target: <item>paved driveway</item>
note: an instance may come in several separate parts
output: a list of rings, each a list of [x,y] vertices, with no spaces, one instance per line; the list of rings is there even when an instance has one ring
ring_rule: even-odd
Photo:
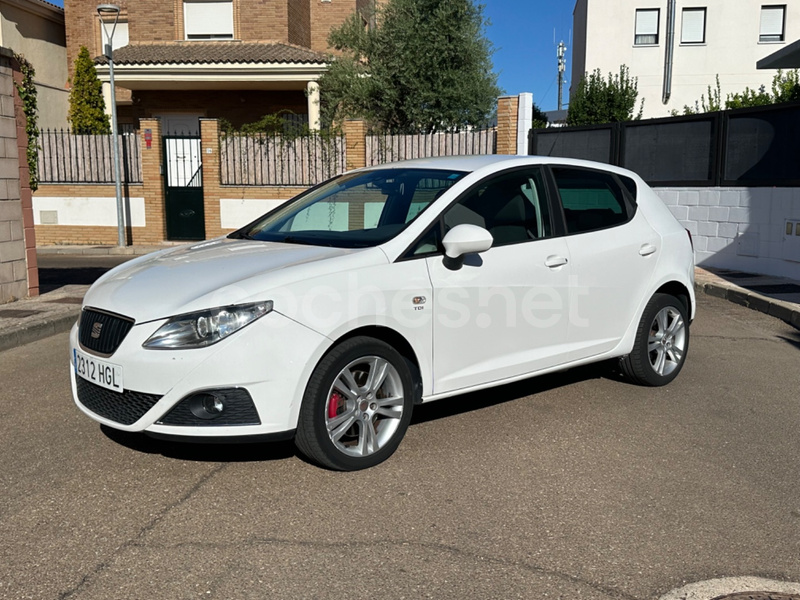
[[[654,598],[687,582],[732,575],[755,575],[800,581],[800,333],[771,318],[714,298],[702,297],[687,366],[676,382],[660,390],[633,387],[590,367],[421,407],[397,455],[376,469],[350,474],[323,471],[297,458],[291,444],[225,447],[168,444],[102,429],[73,406],[68,389],[66,333],[0,354],[0,437],[5,460],[0,477],[0,598],[142,599],[390,598]]]

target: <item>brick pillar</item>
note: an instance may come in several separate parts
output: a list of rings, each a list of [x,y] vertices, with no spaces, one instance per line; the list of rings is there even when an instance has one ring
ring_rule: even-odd
[[[209,119],[201,118],[200,120],[204,202],[205,234],[207,239],[222,235],[220,208],[220,200],[222,196],[219,151],[220,146],[219,139],[219,121],[215,119]]]
[[[165,196],[164,179],[162,174],[163,150],[161,123],[160,119],[140,119],[141,158],[143,181],[143,192],[145,207],[145,228],[133,228],[133,244],[147,244],[160,243],[166,239],[165,205]]]
[[[347,170],[362,168],[366,166],[366,141],[367,127],[366,122],[359,120],[347,120],[344,124],[346,155],[346,166]]]
[[[519,96],[505,96],[498,99],[497,117],[498,121],[497,130],[497,154],[513,155],[517,154],[517,125],[519,101]]]

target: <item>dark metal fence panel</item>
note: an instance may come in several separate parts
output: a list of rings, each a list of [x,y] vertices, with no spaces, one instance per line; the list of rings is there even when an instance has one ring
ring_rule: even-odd
[[[637,121],[593,127],[540,129],[530,131],[530,154],[587,159],[622,166],[636,172],[648,183],[655,186],[800,186],[800,102],[669,118]]]
[[[115,183],[112,135],[82,135],[74,134],[67,130],[42,130],[39,141],[38,170],[41,183]],[[123,183],[142,183],[141,154],[141,143],[138,135],[125,133],[118,136],[120,155],[121,178]]]
[[[405,135],[393,135],[382,133],[373,133],[366,138],[366,166],[372,166],[394,161],[441,156],[475,155],[496,154],[496,129],[484,129],[471,131]]]
[[[346,170],[346,145],[343,137],[309,134],[294,138],[267,134],[233,134],[222,134],[220,141],[221,184],[226,185],[263,186],[272,185],[306,186],[315,185]]]
[[[532,131],[530,154],[589,160],[612,164],[616,164],[617,158],[617,142],[618,136],[616,124],[598,126],[567,128],[551,128]]]
[[[721,120],[718,112],[692,116],[621,123],[620,152],[619,165],[635,172],[651,185],[673,186],[677,185],[692,186],[714,186],[718,170],[718,151]]]
[[[722,185],[770,186],[800,186],[800,102],[782,105],[732,111],[725,114],[727,134],[724,149],[724,166],[722,174]]]

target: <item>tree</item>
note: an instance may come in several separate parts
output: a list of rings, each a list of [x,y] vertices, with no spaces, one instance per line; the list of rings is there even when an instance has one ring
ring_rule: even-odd
[[[566,123],[571,126],[598,124],[627,121],[641,118],[643,107],[643,101],[638,113],[634,115],[638,94],[638,82],[636,78],[630,77],[628,68],[623,64],[618,75],[609,74],[605,80],[599,69],[583,77],[579,83],[575,93],[571,96]]]
[[[532,128],[547,128],[549,121],[547,114],[540,109],[539,106],[534,103],[532,109]]]
[[[330,35],[329,43],[342,54],[332,59],[329,69],[319,81],[322,101],[322,118],[328,123],[346,118],[363,118],[392,132],[428,132],[486,124],[492,115],[498,94],[497,77],[492,71],[491,45],[484,33],[486,23],[481,8],[471,0],[388,0],[372,21],[376,26],[365,29],[361,14],[354,14]]]
[[[71,124],[73,132],[79,134],[107,134],[111,131],[108,116],[105,112],[105,104],[102,92],[102,84],[99,80],[92,60],[86,47],[82,45],[75,63],[75,74],[73,78],[69,98],[69,108],[68,119]]]

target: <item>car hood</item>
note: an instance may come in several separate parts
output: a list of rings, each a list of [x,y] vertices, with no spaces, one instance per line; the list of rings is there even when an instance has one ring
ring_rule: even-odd
[[[284,285],[316,276],[387,261],[380,249],[349,249],[222,238],[151,254],[120,265],[99,278],[84,297],[84,305],[131,317],[137,322],[145,322],[203,309],[251,301],[268,300],[267,293]]]

